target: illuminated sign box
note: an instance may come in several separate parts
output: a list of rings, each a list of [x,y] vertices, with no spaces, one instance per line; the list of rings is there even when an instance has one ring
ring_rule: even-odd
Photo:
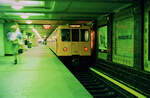
[[[43,27],[41,28],[46,29],[51,29],[51,25],[43,25]]]

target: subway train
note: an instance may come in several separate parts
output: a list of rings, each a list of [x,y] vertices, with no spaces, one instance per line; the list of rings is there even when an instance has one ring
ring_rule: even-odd
[[[91,39],[94,39],[90,36],[92,35],[93,36],[91,32],[91,28],[90,26],[78,25],[61,25],[57,27],[47,39],[47,44],[50,49],[59,57],[64,60],[64,59],[68,61],[68,60],[72,61],[73,64],[78,63],[84,60],[84,61],[88,62],[86,61],[88,60],[92,53],[93,43]]]

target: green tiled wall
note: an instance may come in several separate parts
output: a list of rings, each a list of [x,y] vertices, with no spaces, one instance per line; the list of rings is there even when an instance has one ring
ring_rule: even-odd
[[[0,56],[4,56],[5,53],[4,48],[4,28],[3,23],[0,23],[0,44],[1,42],[0,47]]]
[[[150,71],[150,60],[148,60],[148,46],[149,38],[148,35],[149,37],[148,31],[149,33],[149,26],[148,28],[149,24],[149,17],[150,5],[149,7],[150,3],[150,0],[148,0],[145,4],[145,11],[144,24],[144,68],[146,71]]]
[[[134,19],[133,14],[131,10],[132,9],[130,9],[123,11],[118,13],[117,12],[115,16],[114,14],[113,30],[113,62],[114,62],[125,65],[133,67],[133,58],[134,50],[133,52],[134,42],[133,44],[134,38]]]

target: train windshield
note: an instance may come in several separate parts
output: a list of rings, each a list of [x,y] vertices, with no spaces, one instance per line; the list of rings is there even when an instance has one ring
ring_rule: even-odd
[[[70,29],[62,29],[61,31],[61,35],[62,41],[70,41]]]
[[[72,41],[79,41],[79,29],[72,29]]]
[[[85,42],[89,41],[89,33],[88,29],[81,29],[81,41],[85,41]]]

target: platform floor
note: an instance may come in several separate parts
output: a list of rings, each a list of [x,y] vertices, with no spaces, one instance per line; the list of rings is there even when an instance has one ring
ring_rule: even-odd
[[[36,47],[29,50],[23,54],[19,56],[19,64],[15,65],[13,63],[13,57],[0,57],[0,98],[92,98],[92,97],[80,83],[72,74],[59,60],[46,46],[42,47]]]

